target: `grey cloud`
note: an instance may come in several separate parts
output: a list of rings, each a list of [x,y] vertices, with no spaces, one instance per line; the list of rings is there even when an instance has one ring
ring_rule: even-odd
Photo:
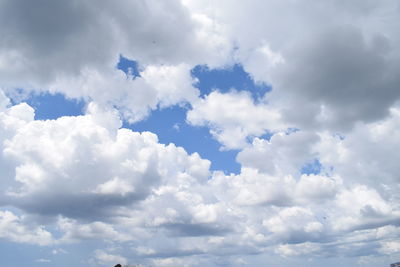
[[[153,187],[156,187],[160,181],[160,177],[156,170],[149,169],[140,177],[135,177],[146,181],[139,184],[134,192],[122,193],[118,192],[110,193],[102,193],[84,192],[77,188],[74,193],[74,189],[66,189],[72,185],[65,184],[61,185],[55,184],[47,188],[21,196],[12,196],[2,197],[2,200],[5,205],[11,205],[21,209],[31,214],[35,214],[41,216],[56,216],[60,215],[64,217],[78,219],[86,221],[111,221],[113,216],[120,216],[119,208],[124,207],[132,207],[149,196]]]
[[[191,256],[200,255],[204,255],[205,253],[204,251],[198,250],[180,250],[170,249],[166,249],[161,252],[156,252],[143,255],[141,255],[142,257],[149,258],[162,258],[181,257]]]
[[[76,1],[50,1],[46,0],[32,1],[28,2],[18,0],[14,1],[1,1],[1,15],[2,29],[5,33],[5,43],[10,42],[33,49],[40,52],[40,56],[57,52],[63,52],[58,49],[67,43],[64,43],[72,38],[77,38],[76,33],[80,31],[85,31],[90,17],[95,15],[96,12],[91,12],[88,3]]]
[[[168,224],[164,224],[163,227],[164,227],[169,231],[171,235],[176,236],[222,236],[232,231],[228,228],[224,227],[214,224],[210,224],[204,223],[200,224],[184,223],[170,223]]]
[[[355,257],[371,255],[378,255],[379,253],[378,251],[380,247],[379,243],[375,241],[367,241],[343,243],[336,243],[325,245],[323,246],[323,250],[321,254],[322,257],[337,257],[337,255],[342,255],[348,257]]]
[[[313,150],[313,145],[319,141],[319,136],[312,132],[302,131],[297,131],[289,134],[285,133],[274,134],[269,140],[258,138],[253,140],[252,144],[238,153],[237,159],[243,166],[255,168],[263,172],[274,174],[282,172],[290,173],[294,175],[299,174],[302,166],[307,163],[318,157],[317,153]]]
[[[271,82],[274,89],[262,104],[284,109],[287,118],[295,124],[310,130],[280,136],[276,133],[270,141],[258,139],[239,153],[238,159],[243,165],[240,175],[208,174],[209,163],[189,155],[181,148],[160,145],[154,135],[121,130],[119,143],[115,138],[120,123],[118,119],[107,122],[107,115],[91,113],[85,116],[59,120],[62,125],[52,122],[32,122],[30,128],[17,118],[6,114],[1,114],[2,127],[13,124],[10,133],[0,129],[1,145],[0,167],[2,171],[2,204],[23,209],[27,220],[38,221],[42,216],[56,221],[57,215],[78,220],[70,224],[98,221],[112,222],[116,232],[127,233],[130,238],[157,244],[166,240],[197,248],[189,251],[160,250],[153,255],[160,258],[179,257],[188,258],[207,251],[207,255],[237,255],[263,253],[274,246],[287,245],[306,248],[298,253],[315,257],[374,255],[379,247],[378,238],[369,237],[384,226],[399,226],[396,190],[388,190],[380,198],[366,190],[350,190],[356,184],[366,184],[369,179],[395,189],[397,184],[397,123],[389,127],[384,121],[349,131],[356,121],[370,122],[381,119],[399,98],[399,73],[397,38],[386,27],[394,21],[392,17],[373,26],[380,1],[358,0],[351,2],[339,0],[310,5],[311,1],[290,6],[281,1],[238,1],[231,5],[238,10],[223,25],[232,31],[232,36],[221,31],[220,36],[237,40],[238,52],[258,50],[270,57],[277,59],[273,52],[281,54],[287,63],[267,69],[262,60],[247,70],[260,70],[258,78],[267,73],[264,81]],[[192,62],[198,56],[191,21],[190,14],[176,1],[122,1],[117,3],[101,1],[92,6],[76,1],[39,1],[27,3],[3,0],[0,9],[2,22],[0,48],[0,81],[2,86],[29,83],[35,85],[48,82],[58,77],[79,75],[84,68],[94,68],[101,77],[92,87],[103,85],[110,76],[101,75],[114,68],[119,53],[147,64],[160,63]],[[297,202],[298,172],[300,166],[318,157],[324,166],[332,167],[331,173],[338,176],[338,183],[323,183],[323,178],[304,184],[304,200]],[[135,105],[144,102],[136,96],[155,88],[140,82],[137,87],[145,89],[127,97],[125,93],[133,90],[128,86],[114,99],[136,99]],[[346,139],[333,141],[319,133],[311,133],[315,130],[347,130]],[[115,95],[115,82],[96,90],[107,100]],[[310,209],[297,217],[296,212],[278,214],[296,204]],[[387,241],[398,237],[398,228],[386,233],[382,240]],[[334,203],[339,193],[349,191],[341,203]],[[219,9],[214,17],[231,11],[227,5]],[[161,96],[172,95],[167,85]],[[191,67],[187,64],[179,73],[188,73]],[[9,197],[10,188],[15,193],[22,192],[20,196]],[[156,88],[167,83],[162,79],[157,80]],[[400,111],[392,108],[394,122]],[[163,72],[165,68],[153,68],[155,74]],[[283,21],[290,15],[296,15],[293,20]],[[176,87],[181,88],[182,80],[177,79]],[[322,148],[313,149],[315,143],[321,143]],[[99,232],[94,238],[108,237]],[[235,113],[249,111],[246,106]],[[271,219],[268,229],[262,224]],[[253,113],[264,117],[266,111]],[[307,249],[310,243],[318,249]],[[77,233],[75,239],[86,237]],[[168,77],[176,70],[165,72]],[[250,17],[255,19],[255,23],[247,21]],[[52,228],[55,223],[44,222]],[[246,117],[237,127],[247,122]],[[218,107],[225,101],[216,101]],[[159,98],[155,92],[151,99]],[[111,215],[119,215],[114,221]],[[82,124],[72,122],[82,120]]]
[[[291,231],[286,237],[282,238],[281,238],[279,242],[290,244],[298,244],[308,242],[322,242],[324,241],[324,237],[322,237],[326,234],[318,233],[307,233],[303,231]]]
[[[364,36],[360,29],[352,26],[337,26],[317,34],[303,46],[297,47],[287,55],[288,61],[276,74],[277,84],[277,94],[283,93],[291,103],[283,110],[291,122],[299,122],[303,126],[319,127],[323,126],[339,130],[347,130],[357,121],[369,122],[381,119],[387,115],[389,107],[400,97],[398,86],[400,74],[397,65],[397,55],[392,53],[392,40],[382,35],[376,35],[371,38]],[[321,106],[325,106],[325,110],[321,110]]]
[[[190,55],[196,55],[195,40],[193,25],[188,14],[179,1],[120,1],[116,2],[102,0],[95,3],[82,1],[39,0],[41,1],[3,0],[0,4],[0,34],[2,38],[0,45],[0,57],[5,65],[0,66],[0,81],[3,86],[34,88],[47,91],[46,85],[58,78],[79,76],[83,70],[88,68],[112,71],[116,64],[120,53],[141,61],[145,64],[154,63],[178,63],[190,58]],[[178,44],[181,49],[176,49]]]
[[[48,193],[32,195],[26,198],[18,199],[8,199],[9,203],[24,210],[29,213],[36,214],[43,216],[56,216],[61,215],[68,218],[81,219],[87,221],[107,221],[111,218],[109,217],[118,215],[118,207],[124,206],[128,206],[135,202],[139,201],[145,198],[148,195],[144,193],[136,194],[129,194],[124,196],[118,195],[108,195],[73,193],[68,194],[62,193],[53,195]]]
[[[380,217],[374,218],[365,218],[360,224],[355,226],[348,229],[348,232],[363,230],[370,229],[375,229],[389,225],[398,226],[400,225],[400,218],[397,216],[386,216],[388,215]]]
[[[65,73],[76,75],[86,66],[92,66],[97,63],[104,64],[109,64],[112,55],[108,52],[115,49],[114,45],[115,39],[109,26],[101,21],[102,14],[91,9],[89,4],[78,1],[51,1],[45,0],[25,2],[26,1],[2,1],[0,11],[1,23],[6,26],[0,29],[3,41],[0,47],[1,54],[5,57],[12,56],[9,60],[18,62],[8,62],[8,70],[4,70],[0,78],[1,82],[10,86],[18,86],[18,77],[20,77],[19,86],[41,84],[50,81],[60,74]]]

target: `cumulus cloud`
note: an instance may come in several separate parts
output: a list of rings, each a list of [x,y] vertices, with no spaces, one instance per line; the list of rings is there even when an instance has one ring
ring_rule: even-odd
[[[112,254],[102,250],[96,250],[95,253],[94,257],[97,261],[99,263],[104,266],[109,266],[107,265],[118,263],[125,264],[127,263],[127,259],[124,257],[120,255],[116,254]]]
[[[285,129],[279,111],[265,104],[255,104],[249,93],[232,91],[225,94],[215,91],[208,95],[205,99],[201,99],[196,102],[192,103],[193,108],[187,113],[187,121],[193,125],[198,126],[208,126],[212,135],[227,149],[236,149],[243,148],[247,143],[247,139],[253,137],[262,135],[268,132],[273,132]]]
[[[123,1],[117,4],[106,1],[102,1],[96,5],[74,1],[43,1],[27,4],[22,1],[1,1],[1,35],[5,37],[1,45],[2,71],[2,81],[11,84],[15,84],[17,78],[24,74],[23,84],[33,85],[37,82],[50,81],[59,76],[78,74],[86,68],[95,69],[114,66],[117,62],[120,53],[125,54],[131,58],[149,63],[164,62],[169,61],[178,62],[193,51],[195,40],[193,28],[189,15],[178,1],[158,2],[141,1],[137,2]],[[175,49],[176,43],[180,44],[181,49]],[[180,29],[176,30],[178,24]]]
[[[112,225],[101,222],[94,222],[87,224],[80,224],[75,220],[70,219],[66,218],[60,218],[57,224],[59,228],[64,234],[58,242],[61,243],[79,242],[79,241],[92,239],[93,240],[98,240],[105,239],[103,240],[121,241],[119,242],[128,241],[131,237],[128,235],[124,235],[124,233],[120,233],[115,230]]]
[[[4,155],[14,163],[15,168],[15,183],[9,187],[3,188],[5,202],[18,203],[21,208],[42,214],[60,214],[80,218],[80,217],[105,216],[110,212],[115,213],[115,207],[131,204],[147,197],[154,186],[158,186],[162,180],[178,176],[180,171],[184,173],[182,179],[196,179],[203,180],[207,178],[209,162],[201,160],[197,154],[188,156],[184,150],[173,145],[166,146],[158,144],[157,137],[150,133],[135,133],[129,130],[114,128],[108,129],[104,126],[114,126],[119,124],[106,122],[97,120],[95,116],[89,114],[84,116],[74,117],[63,117],[57,120],[47,121],[33,121],[27,122],[15,132],[15,136],[5,141]],[[20,123],[21,118],[14,118],[11,113],[10,117]],[[180,162],[179,166],[174,166],[169,162]],[[104,204],[97,206],[92,205],[100,202]],[[114,121],[119,121],[119,117],[114,117]],[[114,114],[111,110],[110,120]],[[117,170],[114,165],[120,166]],[[14,177],[8,177],[11,181]]]
[[[82,98],[89,101],[93,100],[102,106],[110,107],[117,107],[123,118],[131,123],[144,119],[149,113],[152,110],[178,104],[184,104],[195,100],[200,92],[193,85],[195,81],[190,74],[190,66],[186,64],[180,64],[178,65],[149,65],[140,72],[140,76],[135,78],[129,74],[127,75],[120,70],[110,70],[104,73],[97,70],[88,69],[83,71],[79,76],[73,77],[62,77],[57,79],[51,86],[51,92],[60,92],[71,98]]]
[[[7,211],[0,211],[0,238],[11,240],[11,241],[21,243],[27,243],[34,244],[42,246],[51,245],[53,242],[53,238],[51,233],[45,230],[43,226],[36,226],[32,225],[22,217],[16,215],[11,212],[6,210]]]
[[[68,97],[94,101],[113,106],[118,106],[125,118],[132,122],[142,119],[147,115],[149,110],[176,104],[183,101],[190,101],[197,97],[197,90],[193,88],[190,73],[191,66],[204,56],[200,47],[200,40],[206,38],[198,36],[195,24],[187,11],[178,1],[173,0],[161,3],[145,1],[133,2],[125,1],[115,4],[104,1],[95,5],[73,1],[66,3],[62,1],[41,1],[27,4],[22,1],[1,1],[1,26],[0,33],[5,41],[0,44],[0,83],[11,95],[17,87],[38,92],[62,93]],[[141,76],[134,79],[116,68],[120,54],[139,61],[143,69]]]
[[[274,83],[277,88],[284,88],[285,93],[294,95],[286,105],[291,106],[302,106],[308,102],[308,106],[303,114],[296,113],[288,108],[285,112],[289,120],[300,121],[305,127],[310,125],[318,127],[322,125],[329,128],[339,130],[346,130],[358,121],[368,122],[383,118],[388,112],[389,107],[399,98],[396,87],[398,77],[395,56],[390,51],[390,40],[382,35],[372,36],[370,41],[365,37],[361,30],[357,28],[339,26],[332,29],[328,29],[321,34],[314,36],[314,40],[290,55],[291,62],[281,69],[277,69],[275,79],[278,81]],[[286,77],[291,77],[289,81]],[[309,103],[310,98],[313,102]],[[314,121],[310,120],[310,116]]]
[[[242,166],[253,167],[268,173],[275,174],[284,173],[293,175],[298,174],[302,166],[318,158],[318,154],[314,147],[317,142],[318,144],[319,137],[316,133],[312,132],[294,131],[296,132],[282,132],[275,134],[268,140],[260,138],[255,138],[251,145],[239,152],[237,159],[242,165]]]
[[[299,2],[272,1],[220,1],[209,6],[199,4],[194,1],[183,1],[192,12],[203,14],[226,27],[218,28],[219,34],[236,43],[235,58],[256,81],[269,83],[273,88],[273,92],[265,97],[270,101],[279,105],[283,110],[284,118],[302,128],[307,127],[318,128],[322,127],[342,131],[348,130],[357,121],[369,122],[383,118],[391,106],[399,97],[397,88],[398,80],[398,35],[394,30],[398,22],[398,5],[391,1],[359,1],[348,3],[341,1],[331,1],[324,3],[316,3],[311,1]]]
[[[363,123],[358,124],[352,132],[342,137],[327,133],[321,134],[322,141],[319,145],[319,149],[322,153],[321,162],[328,166],[336,166],[335,171],[348,179],[350,179],[354,182],[361,180],[377,188],[384,188],[391,190],[386,186],[390,183],[393,190],[398,190],[395,181],[399,181],[396,169],[396,158],[394,153],[399,147],[399,135],[398,126],[400,122],[400,114],[398,105],[390,109],[390,115],[386,118],[378,122],[365,124]]]
[[[102,241],[115,245],[115,249],[106,249],[100,244],[93,257],[97,264],[127,263],[136,258],[145,263],[167,266],[242,264],[244,260],[231,260],[230,255],[267,255],[320,257],[388,255],[399,254],[399,199],[398,152],[400,148],[399,69],[398,4],[392,1],[277,1],[222,1],[207,3],[192,0],[99,2],[95,5],[78,1],[31,1],[0,1],[0,152],[1,183],[0,188],[0,238],[13,242],[48,246],[89,240]],[[174,105],[188,106],[187,123],[193,126],[208,127],[212,136],[226,149],[239,149],[236,160],[241,166],[240,173],[232,174],[210,170],[211,162],[172,144],[160,144],[156,135],[149,132],[138,133],[122,127],[124,121],[133,123],[144,119],[151,111]],[[256,83],[267,83],[273,90],[255,101],[248,92],[232,90],[223,94],[218,89],[201,98],[190,70],[200,63],[215,69],[239,63]],[[84,99],[86,106],[84,115],[63,117],[53,120],[35,120],[35,110],[27,104],[7,99],[20,91],[24,94],[43,92],[61,93],[69,98]],[[126,74],[116,68],[120,54],[139,62],[139,75]],[[315,173],[304,172],[304,167],[316,162],[321,166]]]
[[[305,246],[298,254],[309,253],[336,255],[342,248],[341,242],[360,242],[366,251],[382,252],[390,250],[387,242],[397,233],[389,228],[394,227],[400,215],[393,190],[384,196],[369,183],[356,185],[339,166],[344,166],[339,157],[329,158],[331,142],[341,142],[343,147],[348,140],[358,140],[356,131],[344,138],[326,136],[325,132],[315,134],[299,131],[274,135],[269,141],[258,138],[237,156],[242,165],[240,174],[227,174],[209,171],[210,162],[171,144],[167,146],[160,144],[154,134],[144,132],[140,134],[120,127],[120,118],[115,110],[101,108],[91,102],[85,115],[43,121],[33,120],[33,109],[26,104],[11,105],[1,113],[2,133],[2,164],[12,171],[3,175],[2,202],[25,213],[34,221],[47,221],[45,226],[36,226],[8,211],[3,212],[3,238],[13,241],[45,245],[96,240],[103,240],[140,247],[140,240],[147,240],[147,249],[134,250],[141,258],[162,260],[165,264],[188,257],[190,263],[197,255],[208,254],[217,257],[221,254],[259,253],[269,247],[271,252],[291,256],[296,246]],[[298,169],[317,156],[325,169],[319,174],[301,174]],[[372,130],[363,134],[378,136],[387,128],[381,125],[392,125],[398,118],[394,115],[386,121],[362,126]],[[120,260],[119,254],[97,253],[97,259],[102,262]],[[55,225],[62,235],[56,240],[47,228]],[[349,253],[360,253],[360,247],[348,245]],[[373,248],[367,246],[372,237],[379,238]],[[172,239],[180,241],[173,252],[170,248]],[[357,152],[357,146],[346,146],[346,150]],[[272,161],[266,168],[261,161]],[[345,149],[340,146],[336,146],[339,152]],[[333,170],[325,166],[336,166]]]

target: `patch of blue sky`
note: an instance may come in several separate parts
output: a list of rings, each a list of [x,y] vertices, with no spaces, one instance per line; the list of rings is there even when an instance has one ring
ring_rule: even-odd
[[[16,96],[11,96],[12,104],[16,104],[22,101],[26,102],[35,109],[35,119],[40,120],[52,119],[56,119],[63,116],[74,116],[83,115],[86,102],[82,100],[72,99],[68,99],[62,94],[57,93],[55,94],[46,93],[38,94],[33,94],[25,96],[21,95],[23,93],[22,89],[20,94],[17,89]],[[128,59],[120,55],[120,59],[117,65],[117,68],[120,69],[126,73],[130,73],[134,77],[140,76],[137,62]]]
[[[303,174],[308,174],[306,175],[314,174],[316,175],[321,173],[322,167],[322,166],[319,160],[317,159],[315,159],[311,162],[304,164],[300,171],[302,175]]]
[[[134,77],[140,77],[139,68],[137,61],[131,60],[121,55],[120,56],[119,61],[116,67],[124,72],[133,76]]]
[[[7,262],[6,266],[14,267],[25,266],[35,267],[52,266],[64,267],[77,266],[99,266],[95,263],[87,265],[93,256],[93,251],[100,248],[105,248],[108,244],[87,240],[80,243],[65,244],[61,246],[40,246],[20,243],[16,243],[0,240],[1,262]]]
[[[93,257],[93,252],[97,249],[101,249],[106,248],[108,244],[105,242],[98,243],[100,242],[93,240],[86,240],[78,243],[65,244],[57,248],[61,248],[62,250],[51,258],[52,262],[49,266],[58,266],[62,267],[79,266],[99,266],[96,264],[87,264],[89,259]]]
[[[166,144],[173,143],[184,148],[189,153],[198,152],[201,157],[212,161],[211,169],[215,170],[223,170],[228,173],[238,173],[240,170],[240,166],[235,160],[237,151],[219,151],[220,144],[211,137],[207,127],[194,127],[186,123],[186,108],[177,106],[153,111],[147,119],[132,125],[124,123],[123,127],[138,131],[149,131],[158,135],[160,142]],[[75,116],[83,114],[85,102],[67,99],[61,94],[42,94],[32,96],[25,101],[35,109],[35,119],[41,120],[52,119],[56,119],[63,116]]]
[[[211,170],[221,170],[227,173],[239,173],[240,169],[240,165],[236,161],[237,151],[220,151],[221,145],[211,136],[207,127],[192,126],[186,123],[186,115],[187,109],[184,107],[174,106],[168,108],[160,109],[153,111],[149,117],[144,120],[131,125],[124,123],[123,127],[129,128],[135,131],[143,132],[144,131],[149,131],[157,134],[160,143],[166,144],[173,143],[184,148],[189,154],[196,152],[203,158],[211,161]]]
[[[24,101],[26,102],[35,109],[35,119],[40,120],[52,119],[56,119],[63,116],[74,116],[83,115],[85,106],[85,102],[83,100],[69,99],[65,98],[65,96],[61,94],[56,94],[42,93],[44,94],[32,95]]]
[[[174,106],[167,108],[159,109],[152,111],[148,118],[132,125],[124,123],[123,127],[131,129],[138,132],[149,131],[155,133],[158,137],[160,142],[164,144],[174,143],[175,145],[183,147],[190,154],[196,152],[203,158],[211,160],[211,170],[221,170],[227,173],[240,173],[240,166],[235,160],[238,151],[220,151],[221,145],[211,136],[207,127],[195,127],[186,123],[186,119],[187,107]],[[197,85],[202,93],[211,91],[214,86],[217,86],[227,90],[236,84],[241,88],[250,81],[239,65],[236,65],[228,71],[219,70],[217,71],[211,70],[207,72],[202,66],[197,67],[192,70],[192,75],[197,78],[199,82]],[[136,61],[120,56],[120,61],[116,66],[127,74],[130,72],[134,77],[139,75],[138,64]],[[228,74],[234,71],[233,75]]]
[[[186,123],[186,119],[187,107],[174,106],[169,108],[160,109],[153,111],[147,119],[131,125],[124,123],[124,127],[137,131],[149,131],[157,134],[160,142],[166,144],[173,143],[184,148],[189,153],[198,152],[201,157],[212,161],[211,170],[221,170],[227,173],[239,173],[240,169],[240,165],[235,160],[238,151],[234,150],[226,151],[220,151],[221,145],[211,136],[207,127],[192,126]],[[192,75],[198,79],[197,86],[203,95],[210,93],[217,88],[222,92],[227,92],[233,88],[237,90],[247,90],[256,98],[261,96],[271,89],[263,85],[256,85],[240,65],[235,65],[230,68],[214,70],[204,66],[197,66],[192,71]],[[73,116],[82,115],[85,107],[85,102],[79,100],[67,99],[61,94],[46,94],[32,95],[25,101],[35,109],[35,119],[41,120],[50,119],[56,119],[63,116]],[[120,60],[116,67],[126,73],[130,73],[134,77],[140,76],[137,62],[120,56]],[[267,133],[262,138],[270,139],[271,134]]]
[[[266,140],[270,141],[271,137],[276,133],[268,131],[262,135],[257,137],[257,138]],[[255,137],[249,137],[248,140],[249,143],[253,142],[253,141]]]
[[[217,90],[223,93],[229,92],[230,90],[234,89],[238,91],[248,91],[252,95],[254,100],[256,101],[265,95],[272,88],[264,84],[256,84],[248,73],[244,71],[243,67],[239,64],[236,64],[228,68],[220,69],[211,69],[205,65],[199,65],[192,69],[191,72],[192,76],[198,79],[198,83],[194,85],[199,88],[202,97],[210,93],[215,90]]]
[[[6,263],[5,265],[1,264],[1,266],[9,266],[13,267],[22,266],[30,266],[34,267],[45,266],[56,266],[51,263],[37,261],[40,259],[49,259],[46,257],[51,256],[51,252],[48,247],[43,247],[39,246],[20,243],[11,242],[4,240],[0,240],[1,262]],[[55,265],[57,266],[66,267],[68,265]]]
[[[24,212],[18,208],[8,205],[4,205],[0,207],[0,211],[3,212],[7,212],[7,211],[12,213],[17,216],[20,216],[24,214]]]

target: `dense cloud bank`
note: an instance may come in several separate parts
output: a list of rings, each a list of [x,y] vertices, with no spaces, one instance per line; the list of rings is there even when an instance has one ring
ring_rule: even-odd
[[[100,1],[94,5],[81,1],[29,1],[1,0],[0,5],[0,161],[1,176],[0,195],[0,238],[8,241],[62,249],[67,244],[77,244],[91,240],[103,241],[88,260],[97,264],[128,263],[134,260],[158,266],[237,265],[246,264],[251,255],[308,258],[398,256],[400,252],[400,209],[398,168],[400,144],[399,36],[397,32],[400,14],[398,3],[391,1],[253,1]],[[122,127],[124,121],[132,123],[145,119],[154,110],[175,105],[185,106],[187,125],[207,127],[223,150],[237,149],[241,172],[236,174],[210,170],[210,161],[173,144],[161,144],[155,134],[148,132],[139,133]],[[255,83],[270,85],[272,91],[255,99],[243,88],[233,88],[229,92],[214,91],[202,97],[190,70],[201,63],[213,68],[228,68],[234,64],[243,66]],[[86,105],[84,115],[62,117],[55,120],[35,120],[35,110],[23,101],[27,96],[43,92],[60,93],[69,98],[83,100]],[[139,61],[139,75],[126,74],[116,68],[120,55]],[[316,164],[318,171],[308,172],[302,170]]]

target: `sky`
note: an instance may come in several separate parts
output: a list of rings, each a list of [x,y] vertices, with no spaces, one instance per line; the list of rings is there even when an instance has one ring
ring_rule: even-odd
[[[0,0],[0,246],[2,265],[14,267],[78,266],[107,267],[119,263],[125,266],[260,266],[279,267],[356,266],[381,267],[400,260],[400,155],[400,3],[394,0],[330,0],[326,1],[234,0],[122,0],[118,1]]]

